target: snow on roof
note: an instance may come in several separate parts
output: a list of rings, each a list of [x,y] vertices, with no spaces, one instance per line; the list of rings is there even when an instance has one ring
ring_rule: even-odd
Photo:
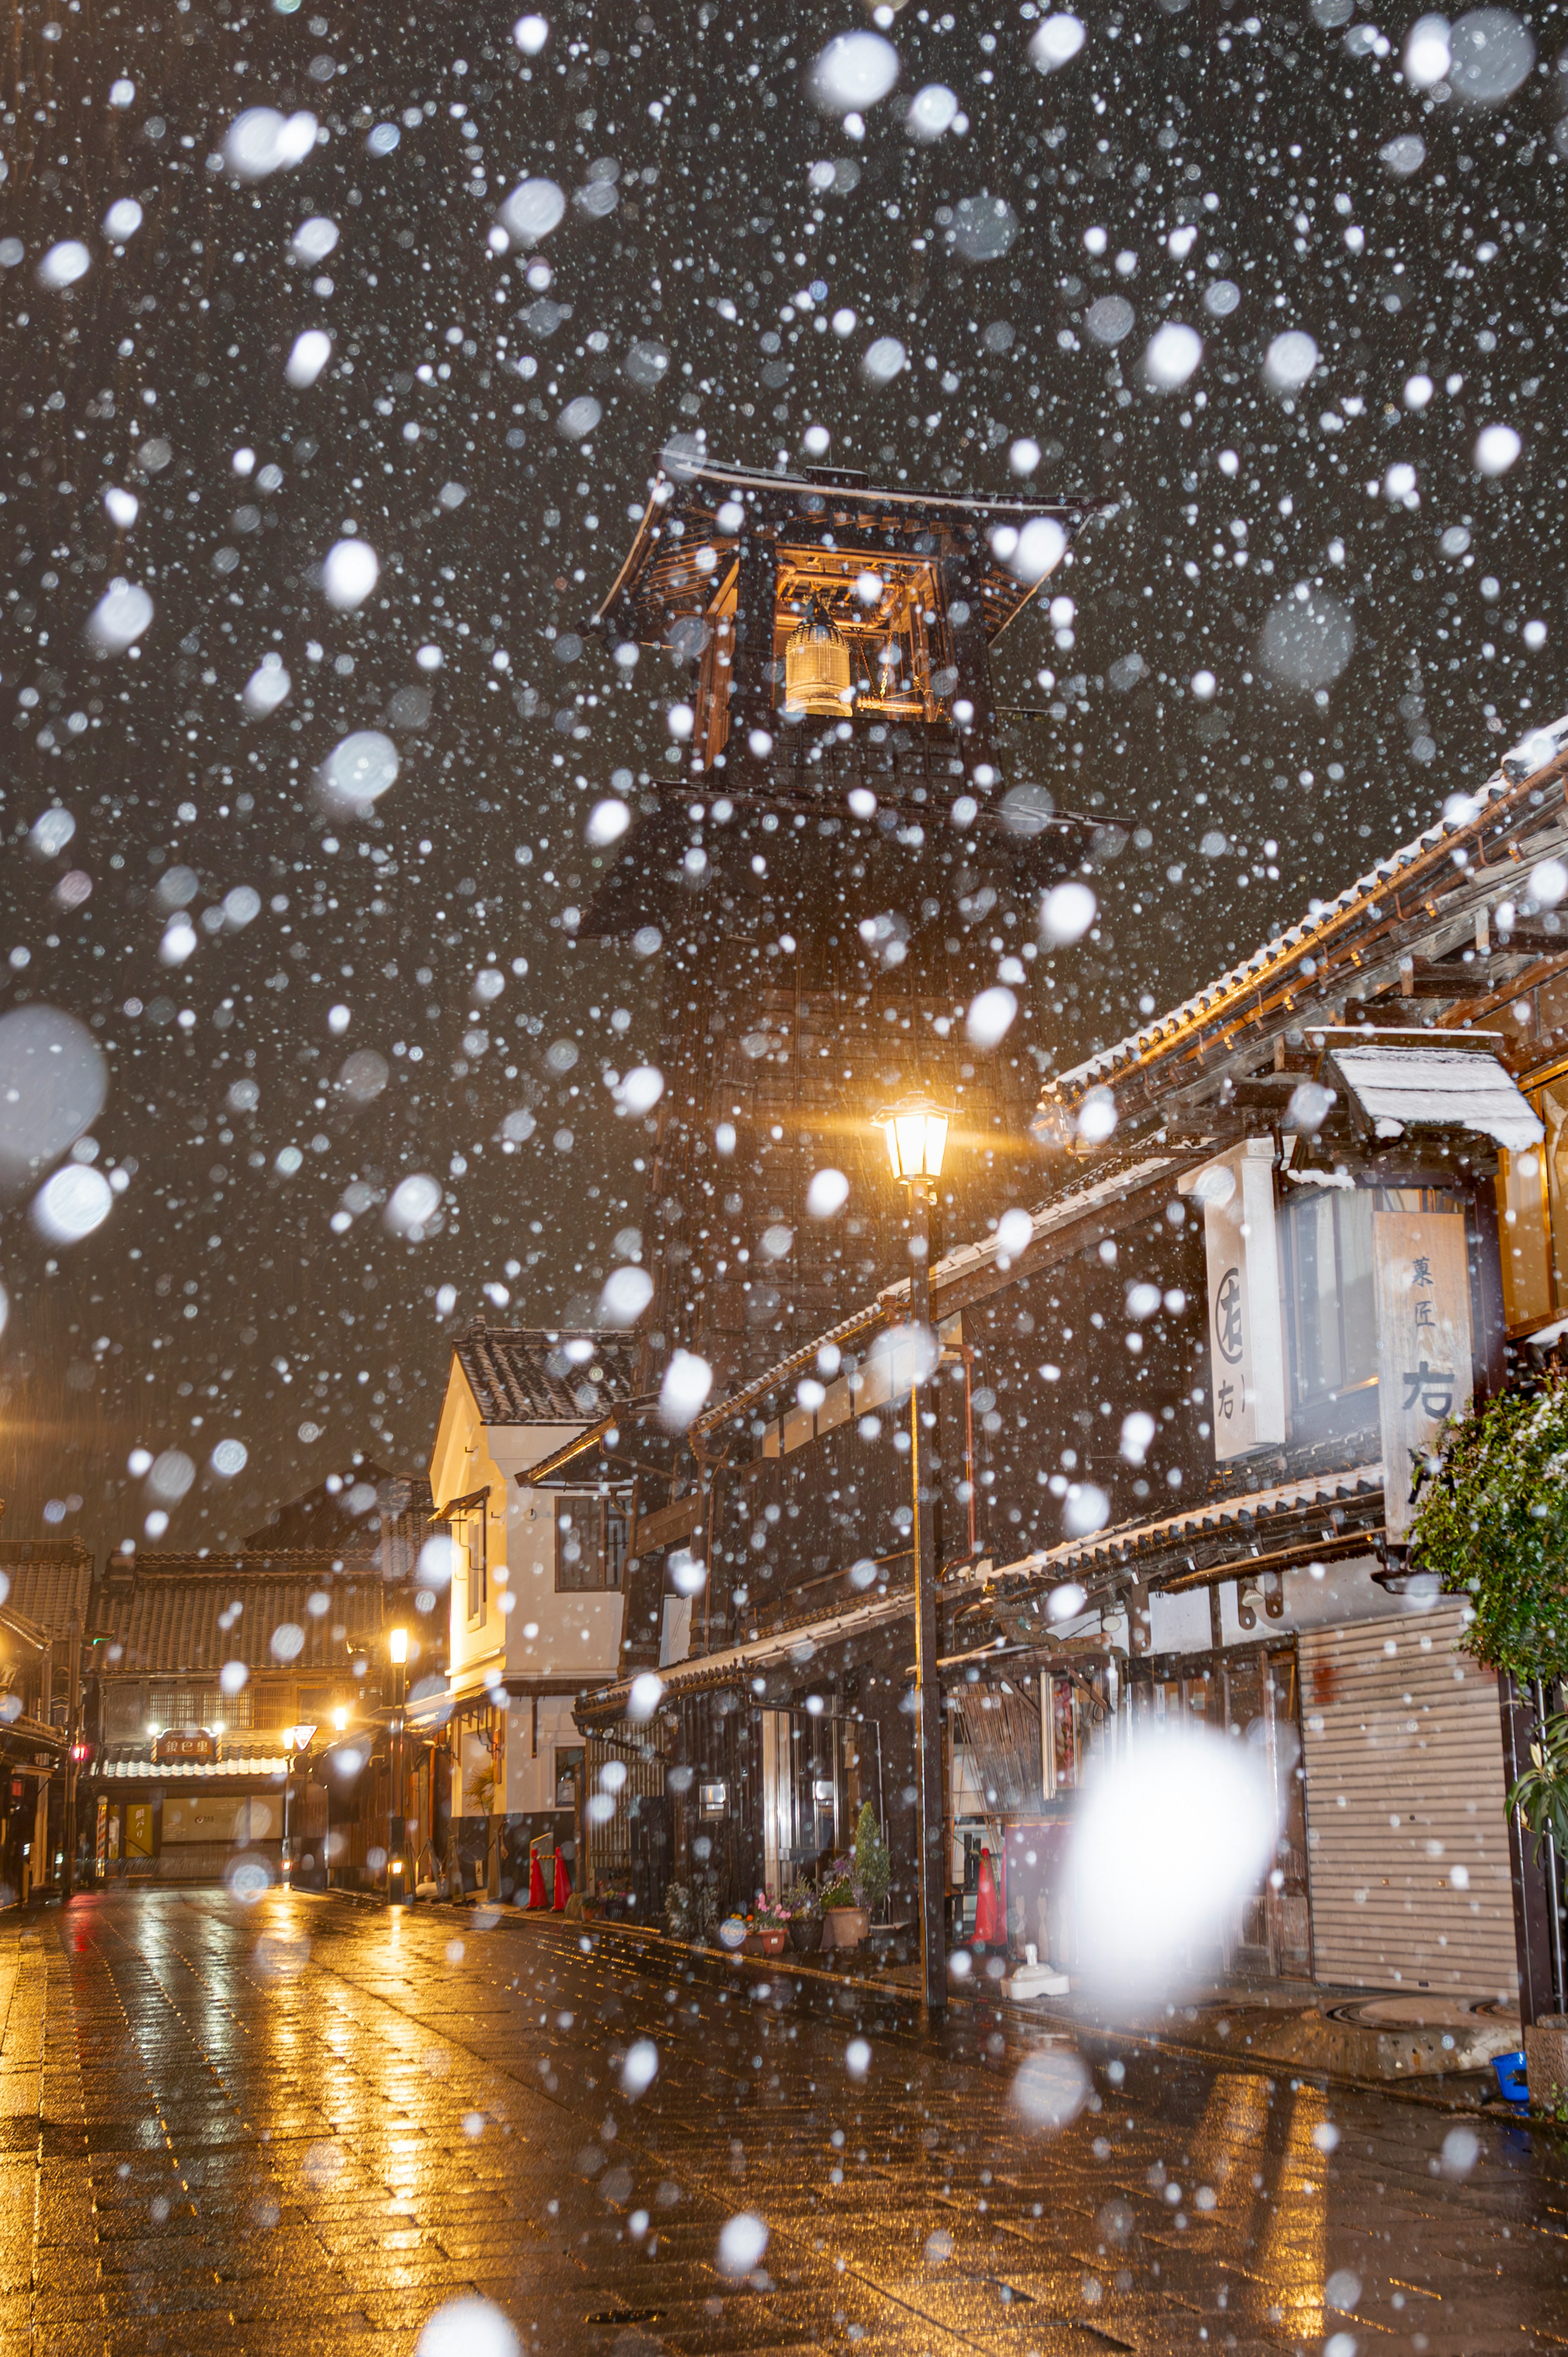
[[[1158,1520],[1106,1528],[1033,1552],[1013,1562],[998,1565],[989,1559],[948,1576],[950,1587],[986,1587],[1004,1581],[1119,1572],[1131,1560],[1169,1546],[1210,1538],[1241,1524],[1251,1526],[1307,1508],[1369,1498],[1384,1488],[1384,1467],[1380,1459],[1357,1467],[1308,1475],[1245,1495],[1229,1494],[1194,1503]]]
[[[1181,1158],[1174,1154],[1148,1154],[1090,1182],[1076,1184],[1031,1213],[1008,1214],[984,1239],[956,1247],[931,1265],[930,1277],[934,1297],[942,1287],[1003,1256],[1003,1266],[1017,1259],[1041,1238],[1146,1183]],[[826,1342],[844,1342],[890,1315],[909,1298],[909,1279],[901,1278],[882,1288],[875,1299],[818,1334],[743,1387],[712,1405],[694,1422],[693,1430],[703,1435],[762,1399],[814,1363],[818,1351]],[[933,1297],[933,1314],[939,1318],[945,1314],[940,1298]],[[1015,1233],[1004,1223],[1015,1215],[1021,1224]]]
[[[1466,839],[1478,835],[1492,806],[1559,759],[1568,746],[1567,715],[1532,732],[1504,757],[1499,770],[1474,794],[1455,798],[1445,815],[1328,901],[1312,901],[1306,916],[1182,1004],[1117,1043],[1091,1056],[1047,1083],[1041,1102],[1060,1101],[1109,1079],[1128,1063],[1155,1052],[1167,1038],[1181,1034],[1233,994],[1245,990],[1273,967],[1300,961],[1303,952],[1361,904],[1373,899],[1404,871],[1446,843],[1462,849]],[[1499,874],[1500,890],[1518,880]]]
[[[1336,1045],[1331,1059],[1380,1137],[1397,1136],[1408,1126],[1459,1128],[1486,1135],[1510,1152],[1519,1153],[1543,1141],[1544,1125],[1494,1054],[1435,1041],[1429,1043]]]

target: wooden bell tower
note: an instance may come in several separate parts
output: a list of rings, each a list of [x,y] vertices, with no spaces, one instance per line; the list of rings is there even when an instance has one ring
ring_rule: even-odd
[[[1066,813],[1007,749],[993,697],[989,649],[1046,582],[1091,510],[1087,503],[1028,504],[875,489],[858,475],[822,468],[798,479],[707,463],[657,478],[633,545],[597,619],[612,645],[629,640],[675,658],[674,736],[632,827],[609,857],[581,928],[587,936],[629,938],[662,957],[661,1099],[645,1221],[654,1291],[649,1372],[678,1345],[708,1359],[719,1387],[748,1379],[904,1271],[904,1206],[870,1115],[891,1098],[918,1088],[941,1099],[955,1115],[943,1191],[961,1203],[963,1235],[1033,1189],[1028,1124],[1039,1086],[1030,973],[1038,892],[1081,859],[1092,824]],[[1003,1035],[966,1020],[979,992],[1011,992],[1017,1009]],[[825,1218],[811,1181],[824,1169],[848,1178],[848,1200]]]

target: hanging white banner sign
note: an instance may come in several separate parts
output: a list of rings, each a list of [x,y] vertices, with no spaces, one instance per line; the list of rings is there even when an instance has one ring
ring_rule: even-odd
[[[1381,1437],[1385,1479],[1385,1528],[1391,1541],[1407,1535],[1412,1518],[1411,1490],[1415,1466],[1434,1449],[1446,1422],[1467,1412],[1472,1397],[1472,1337],[1466,1222],[1462,1213],[1376,1212],[1372,1222]]]
[[[1273,1170],[1274,1150],[1271,1139],[1248,1140],[1195,1173],[1185,1190],[1204,1208],[1213,1437],[1216,1459],[1222,1462],[1283,1441],[1286,1436],[1286,1397],[1277,1227]]]

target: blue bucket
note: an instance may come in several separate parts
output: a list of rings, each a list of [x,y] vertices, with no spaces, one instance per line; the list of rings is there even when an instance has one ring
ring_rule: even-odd
[[[1493,2058],[1493,2067],[1503,2099],[1514,2104],[1526,2104],[1529,2098],[1525,2052],[1521,2050]]]

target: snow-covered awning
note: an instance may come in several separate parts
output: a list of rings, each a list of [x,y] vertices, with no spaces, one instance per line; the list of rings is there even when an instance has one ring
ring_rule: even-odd
[[[1335,1045],[1331,1061],[1380,1138],[1397,1138],[1407,1127],[1459,1129],[1485,1135],[1510,1152],[1519,1153],[1543,1141],[1543,1125],[1496,1056],[1483,1049],[1431,1042]]]

